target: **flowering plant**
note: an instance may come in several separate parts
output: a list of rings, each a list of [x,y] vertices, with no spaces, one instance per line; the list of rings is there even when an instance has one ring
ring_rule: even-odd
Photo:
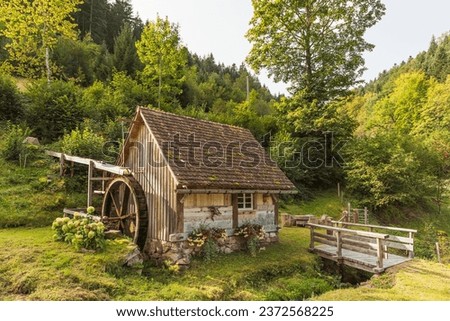
[[[247,247],[248,251],[249,251],[251,256],[255,257],[260,249],[260,240],[264,239],[265,235],[265,231],[263,225],[248,223],[246,223],[235,229],[235,235],[242,236],[246,239]]]
[[[188,235],[188,239],[189,245],[193,247],[199,251],[196,253],[201,253],[205,261],[209,262],[213,260],[217,255],[219,251],[217,243],[220,239],[227,239],[227,234],[225,229],[219,228],[209,228],[205,226],[200,226],[199,228],[195,229]]]
[[[246,223],[235,229],[235,235],[244,236],[244,238],[248,239],[253,238],[263,239],[265,236],[265,231],[263,226],[258,224]]]
[[[83,217],[79,214],[75,213],[72,219],[68,217],[58,218],[52,223],[52,229],[56,232],[53,236],[54,240],[68,243],[74,245],[77,250],[83,249],[94,250],[102,250],[105,245],[105,226],[100,222],[95,222],[89,217]]]
[[[188,236],[188,241],[190,246],[201,248],[209,238],[217,242],[219,239],[227,239],[227,234],[224,228],[209,228],[205,226],[201,226],[193,230]]]

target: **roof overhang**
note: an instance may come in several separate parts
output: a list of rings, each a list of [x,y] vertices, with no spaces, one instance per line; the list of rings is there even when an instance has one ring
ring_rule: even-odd
[[[252,193],[269,194],[297,194],[299,190],[261,190],[255,189],[251,190],[245,189],[178,189],[176,190],[177,194],[234,194],[249,193],[254,194]]]

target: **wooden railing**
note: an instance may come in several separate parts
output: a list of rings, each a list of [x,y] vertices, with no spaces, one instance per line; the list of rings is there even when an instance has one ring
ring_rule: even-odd
[[[315,224],[307,224],[310,228],[310,250],[315,251],[315,242],[322,244],[328,245],[336,248],[334,260],[339,261],[343,259],[342,250],[345,249],[355,252],[376,256],[376,267],[381,270],[384,269],[383,263],[385,251],[385,242],[389,237],[389,235],[380,233],[355,230],[330,226]],[[318,232],[317,229],[326,231],[326,234]]]
[[[408,258],[414,258],[414,237],[418,230],[404,228],[385,226],[363,224],[343,222],[335,221],[331,221],[334,227],[349,228],[359,228],[357,230],[366,229],[370,232],[388,233],[389,235],[388,239],[385,242],[386,252],[387,254],[389,248],[400,250],[405,250]],[[397,233],[394,235],[391,233]]]

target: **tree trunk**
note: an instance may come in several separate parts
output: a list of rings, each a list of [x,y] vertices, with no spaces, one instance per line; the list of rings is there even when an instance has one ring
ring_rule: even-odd
[[[50,84],[51,77],[50,60],[49,48],[47,46],[46,48],[45,55],[45,59],[47,75],[47,80]]]

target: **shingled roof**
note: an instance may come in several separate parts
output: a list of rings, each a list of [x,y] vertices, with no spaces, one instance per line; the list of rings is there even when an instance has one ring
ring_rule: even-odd
[[[188,189],[223,190],[276,190],[282,192],[292,191],[296,189],[294,185],[268,156],[263,148],[254,137],[248,129],[193,118],[142,107],[138,109],[145,124],[154,136],[162,150],[171,169],[179,184],[178,188]]]

